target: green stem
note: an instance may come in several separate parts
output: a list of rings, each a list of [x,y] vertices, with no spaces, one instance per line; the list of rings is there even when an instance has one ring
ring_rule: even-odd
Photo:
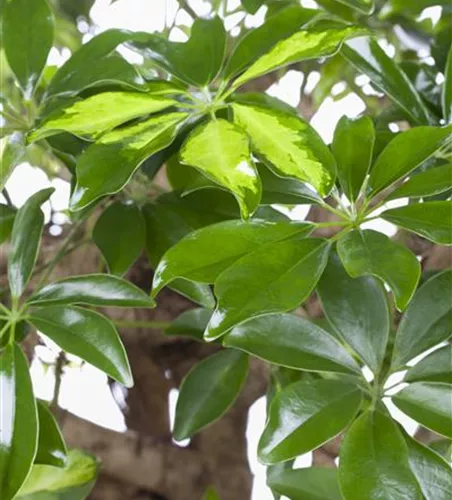
[[[344,221],[327,222],[323,223],[313,223],[316,227],[317,228],[323,228],[339,226],[344,226],[349,225],[349,221]]]
[[[7,309],[1,302],[0,305],[0,310],[1,310],[6,313],[9,317],[10,312],[9,309]]]
[[[13,207],[13,204],[10,196],[9,193],[6,188],[3,188],[2,193],[9,207]]]
[[[123,321],[115,321],[115,325],[119,328],[140,328],[159,329],[163,329],[167,328],[171,325],[171,321],[149,321],[131,320],[129,321],[125,320]]]
[[[338,216],[342,219],[346,220],[348,222],[350,221],[349,217],[347,214],[340,210],[338,210],[328,204],[324,202],[321,203],[322,208],[331,212]]]
[[[9,320],[3,327],[0,331],[0,339],[2,338],[4,334],[10,327],[11,326],[11,322]]]

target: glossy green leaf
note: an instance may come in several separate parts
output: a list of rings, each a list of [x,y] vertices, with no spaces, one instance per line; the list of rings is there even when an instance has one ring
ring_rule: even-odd
[[[395,340],[394,353],[392,364],[394,368],[402,367],[410,360],[428,349],[449,338],[452,334],[452,270],[446,270],[435,275],[420,287],[402,318]]]
[[[425,500],[449,500],[452,496],[452,470],[449,464],[437,454],[425,446],[406,435],[404,436],[408,446],[410,467],[416,478],[424,496]]]
[[[282,240],[295,235],[307,235],[313,228],[312,224],[300,223],[274,223],[257,220],[247,222],[237,221],[226,221],[200,229],[189,234],[168,250],[162,258],[154,274],[153,289],[152,295],[156,296],[161,289],[175,279],[181,277],[189,280],[213,284],[222,272],[243,256],[252,252],[262,245]]]
[[[387,500],[418,500],[422,498],[415,478],[409,466],[408,459],[408,449],[403,437],[396,424],[391,418],[377,411],[368,411],[359,417],[345,435],[341,448],[340,456],[339,479],[341,490],[345,500]]]
[[[112,29],[99,34],[83,45],[61,66],[53,77],[46,91],[46,97],[58,95],[73,95],[88,87],[95,85],[113,83],[122,83],[132,86],[137,86],[145,82],[132,65],[114,51],[119,45],[133,38],[133,33],[124,30]]]
[[[360,408],[362,397],[362,393],[356,385],[338,380],[303,380],[290,385],[277,394],[271,404],[269,418],[258,445],[258,451],[259,459],[265,464],[271,464],[291,459],[317,448],[340,433],[352,420]]]
[[[52,187],[38,192],[31,196],[16,214],[12,231],[11,242],[11,249],[8,260],[8,276],[10,289],[13,296],[18,297],[22,294],[31,276],[39,250],[40,241],[44,224],[44,215],[40,207],[43,203],[47,201],[54,190]]]
[[[330,323],[340,336],[360,357],[375,374],[380,367],[384,357],[392,321],[384,288],[373,276],[366,276],[351,278],[344,269],[337,254],[332,253],[317,287],[317,292],[321,301],[323,310]]]
[[[430,442],[428,447],[441,456],[446,459],[449,464],[452,462],[452,440],[445,438]]]
[[[38,437],[38,425],[36,403],[34,398],[32,384],[26,359],[19,346],[15,344],[9,344],[4,348],[0,350],[0,403],[1,415],[0,438],[0,499],[5,500],[12,500],[28,475],[33,463],[37,449]]]
[[[99,464],[95,458],[79,450],[71,450],[68,454],[68,465],[63,469],[45,465],[35,465],[25,483],[18,494],[18,498],[22,500],[83,500],[87,498],[93,486],[99,470]]]
[[[431,168],[425,171],[412,176],[404,183],[393,191],[387,198],[389,200],[407,197],[416,198],[421,198],[440,194],[449,190],[451,186],[452,172],[452,162],[435,168]]]
[[[188,116],[184,113],[171,113],[153,117],[143,122],[113,131],[106,134],[96,143],[88,147],[77,161],[77,184],[71,200],[71,208],[76,211],[84,208],[102,196],[115,193],[122,189],[144,160],[169,145],[175,138],[179,124]]]
[[[190,371],[182,383],[177,402],[173,436],[179,441],[191,436],[223,415],[236,399],[246,379],[248,371],[248,359],[246,355],[231,349],[227,349],[210,356],[199,363]]]
[[[277,314],[253,319],[233,328],[224,338],[224,345],[238,349],[275,364],[294,369],[313,371],[326,371],[348,373],[352,372],[361,374],[361,370],[352,357],[329,333],[307,320],[291,314]]]
[[[141,210],[134,204],[117,201],[105,209],[97,220],[93,229],[92,238],[102,254],[110,273],[118,275],[124,274],[140,255],[145,245],[145,222]]]
[[[193,338],[196,340],[203,340],[203,335],[212,314],[211,309],[201,308],[196,308],[184,312],[175,319],[168,328],[165,329],[165,334],[171,336],[180,336]]]
[[[235,326],[249,319],[267,314],[284,312],[294,309],[309,296],[320,277],[326,264],[330,246],[324,239],[308,239],[298,236],[286,240],[266,245],[242,258],[221,274],[215,284],[215,294],[218,299],[217,307],[205,332],[206,341],[216,339]]]
[[[132,376],[124,347],[113,325],[107,318],[96,312],[78,307],[72,306],[48,306],[31,311],[28,319],[37,329],[52,340],[62,349],[83,359],[103,371],[111,377],[127,387],[133,387]]]
[[[417,167],[427,160],[437,151],[442,148],[451,137],[452,127],[441,128],[435,127],[415,127],[398,135],[389,143],[378,157],[373,167],[370,175],[369,184],[371,187],[371,194],[374,195],[381,191],[399,179],[407,175]]]
[[[154,303],[150,297],[143,291],[128,281],[121,278],[104,274],[91,274],[89,275],[75,276],[63,279],[45,286],[36,293],[28,300],[28,304],[38,306],[80,304],[95,306],[134,307],[153,307]]]
[[[196,18],[192,26],[189,40],[184,43],[168,41],[167,35],[161,35],[142,33],[135,35],[132,45],[144,51],[144,55],[171,74],[191,85],[203,87],[209,84],[215,77],[221,69],[226,49],[226,32],[222,21],[218,16],[210,19]]]
[[[277,175],[294,178],[311,184],[322,197],[328,194],[334,183],[336,166],[334,158],[329,150],[315,130],[306,122],[297,116],[274,109],[257,106],[251,106],[233,103],[234,121],[249,134],[253,152],[272,168]]]
[[[415,382],[403,389],[392,397],[394,404],[403,412],[424,426],[448,438],[452,438],[452,385],[434,382]]]
[[[452,46],[449,51],[445,71],[445,80],[443,84],[442,102],[443,112],[444,119],[446,123],[452,123]]]
[[[343,500],[339,487],[336,469],[319,467],[310,467],[301,469],[289,470],[283,470],[269,476],[267,483],[272,490],[293,500]]]
[[[187,207],[182,207],[178,205],[169,203],[158,203],[154,205],[148,204],[143,209],[143,215],[145,219],[146,227],[146,251],[151,266],[155,269],[165,252],[182,238],[189,233],[203,225],[194,212]],[[212,309],[215,304],[214,298],[209,286],[180,279],[172,282],[171,287],[178,292],[195,302],[207,308]]]
[[[382,218],[397,225],[422,236],[438,244],[452,245],[452,201],[431,201],[431,202],[412,204],[405,206],[384,211],[381,215]]]
[[[337,0],[337,1],[357,10],[362,13],[369,15],[373,12],[375,6],[374,4],[374,0]]]
[[[5,0],[3,7],[2,45],[9,64],[17,79],[26,99],[30,99],[37,85],[46,62],[48,54],[53,45],[54,27],[53,15],[49,5],[46,0]]]
[[[243,217],[248,218],[257,210],[261,195],[261,183],[251,156],[247,137],[242,130],[224,119],[217,119],[195,129],[189,136],[182,147],[180,154],[182,163],[198,168],[203,174],[231,191],[238,201]]]
[[[377,41],[371,38],[361,38],[347,43],[342,47],[341,54],[361,72],[369,77],[373,85],[383,92],[389,97],[417,124],[422,124],[427,125],[430,121],[430,114],[426,106],[408,77],[394,60],[388,56],[380,46]]]
[[[355,230],[344,235],[338,242],[338,253],[347,272],[352,278],[369,275],[373,275],[383,280],[391,289],[394,295],[396,305],[399,310],[404,310],[410,301],[416,289],[420,276],[420,265],[414,254],[404,246],[394,242],[384,234],[371,230]]]
[[[44,402],[38,401],[37,404],[39,424],[39,432],[38,447],[34,463],[37,464],[51,465],[57,467],[65,467],[67,464],[67,449],[62,435],[57,423],[48,407]]]
[[[264,24],[256,28],[245,33],[245,35],[239,39],[226,65],[224,72],[227,77],[232,77],[241,71],[260,56],[270,49],[279,41],[291,35],[308,22],[317,14],[317,10],[304,8],[298,5],[290,5],[267,19]]]
[[[340,120],[335,130],[332,146],[332,150],[337,162],[337,174],[343,190],[346,195],[350,200],[355,201],[359,194],[361,187],[368,172],[371,164],[375,139],[375,129],[372,121],[367,115],[357,119],[353,119],[343,116]]]
[[[248,68],[233,84],[233,88],[235,89],[252,79],[256,78],[279,68],[299,61],[318,58],[333,55],[341,46],[346,39],[362,35],[366,32],[359,28],[351,26],[337,27],[315,30],[315,29],[299,31],[279,42],[275,45]]]
[[[407,372],[404,379],[406,382],[425,381],[442,382],[452,384],[452,347],[450,344],[434,351],[411,368]]]
[[[121,124],[140,116],[157,112],[178,103],[171,99],[146,93],[134,92],[117,92],[104,92],[73,103],[50,114],[39,127],[29,137],[29,141],[36,141],[63,132],[67,132],[82,137],[97,137]]]
[[[0,244],[4,243],[10,237],[12,230],[15,218],[17,211],[16,209],[7,205],[0,204]]]
[[[5,143],[0,152],[0,192],[4,187],[15,167],[22,159],[26,153],[24,133],[16,131],[4,139]]]

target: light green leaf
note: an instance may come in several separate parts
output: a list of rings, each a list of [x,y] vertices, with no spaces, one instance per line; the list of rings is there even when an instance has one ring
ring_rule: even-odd
[[[406,414],[424,426],[448,438],[452,438],[452,385],[433,382],[416,382],[403,389],[392,397],[392,400],[397,407]]]
[[[0,191],[2,191],[4,187],[15,167],[22,159],[26,153],[25,140],[24,134],[17,131],[3,139],[0,155]]]
[[[3,27],[2,32],[2,44],[10,67],[14,73],[24,94],[25,99],[31,98],[38,83],[46,62],[48,54],[53,45],[54,27],[53,15],[49,5],[46,0],[5,0],[2,6]]]
[[[344,40],[365,34],[365,30],[351,26],[338,27],[315,30],[315,29],[299,31],[274,45],[269,51],[254,62],[233,84],[234,89],[253,79],[282,67],[299,61],[318,58],[333,55],[340,47]]]
[[[354,230],[344,235],[338,242],[337,246],[339,255],[346,270],[352,278],[369,275],[374,275],[386,282],[393,292],[397,308],[403,311],[407,306],[414,293],[419,280],[421,271],[419,263],[414,254],[405,247],[394,242],[384,234],[371,230]]]
[[[329,248],[328,242],[322,239],[308,239],[298,236],[286,240],[266,245],[242,258],[222,273],[216,282],[214,291],[218,299],[217,307],[205,332],[205,340],[213,340],[221,336],[235,326],[249,319],[267,314],[284,312],[294,309],[309,296],[320,277],[326,264]]]
[[[201,308],[196,308],[184,312],[175,319],[168,328],[165,329],[165,334],[171,336],[178,336],[189,337],[199,341],[203,341],[203,334],[212,314],[211,309]]]
[[[408,449],[403,437],[396,424],[391,418],[377,411],[368,411],[357,419],[345,435],[340,454],[339,479],[341,490],[345,500],[390,500],[418,500],[422,498],[418,485],[408,463]]]
[[[444,118],[446,123],[452,123],[452,47],[451,47],[448,54],[447,62],[445,70],[445,80],[443,84],[442,102],[443,112]]]
[[[33,142],[63,132],[67,132],[82,137],[97,137],[125,122],[147,114],[155,113],[176,104],[176,101],[160,96],[155,96],[151,94],[136,92],[104,92],[73,103],[67,107],[61,108],[50,114],[38,128],[30,134],[29,141]]]
[[[62,435],[57,423],[47,405],[43,401],[38,401],[37,404],[39,424],[39,434],[38,447],[34,463],[39,464],[51,465],[57,467],[65,467],[67,464],[67,449]]]
[[[311,184],[321,196],[327,195],[334,184],[336,166],[334,158],[329,150],[315,130],[306,122],[297,116],[278,110],[260,106],[251,106],[233,103],[234,121],[249,134],[251,142],[251,148],[277,175],[294,178]]]
[[[452,384],[452,346],[450,344],[436,350],[423,359],[407,371],[404,379],[406,382],[425,381],[442,382]]]
[[[94,306],[133,307],[152,307],[155,305],[151,298],[143,291],[128,281],[117,277],[104,274],[89,274],[91,275],[74,276],[57,281],[46,286],[36,293],[27,301],[29,305],[43,306],[52,305],[84,304]]]
[[[248,371],[248,359],[246,355],[231,349],[227,349],[210,356],[199,363],[191,370],[182,383],[176,407],[176,414],[173,435],[179,441],[191,436],[223,415],[236,399],[246,379]]]
[[[335,130],[332,146],[332,150],[337,162],[337,174],[343,190],[346,195],[351,201],[355,201],[359,194],[361,187],[368,172],[371,164],[375,139],[375,129],[372,121],[367,115],[357,119],[353,119],[343,116],[340,120]]]
[[[372,14],[373,11],[375,7],[374,2],[374,0],[337,0],[337,1],[355,9],[362,13],[369,15]]]
[[[392,364],[394,369],[404,366],[410,360],[428,349],[449,338],[452,334],[452,270],[446,270],[435,275],[420,287],[402,318],[395,340],[394,352]]]
[[[355,351],[375,374],[380,367],[384,357],[392,321],[384,288],[373,276],[366,276],[351,278],[344,269],[336,253],[332,253],[317,287],[317,292],[321,301],[324,312],[329,322],[350,347]]]
[[[313,371],[323,371],[345,373],[361,373],[360,368],[349,353],[326,331],[307,320],[291,314],[277,314],[253,319],[233,328],[224,338],[223,342],[226,346],[236,348],[275,364],[294,369]]]
[[[15,218],[17,211],[16,209],[8,205],[0,204],[0,244],[1,244],[8,240],[11,234]]]
[[[92,238],[102,254],[110,273],[122,276],[137,259],[143,250],[145,243],[145,222],[141,211],[135,204],[118,201],[109,206],[105,209],[97,220],[93,229]]]
[[[286,387],[275,396],[271,404],[269,418],[258,445],[258,451],[259,459],[265,464],[271,464],[291,459],[317,448],[340,433],[352,420],[360,408],[362,397],[362,393],[356,385],[338,380],[311,380],[297,382]]]
[[[103,371],[111,377],[127,387],[133,387],[132,376],[124,347],[113,325],[108,319],[96,312],[78,307],[72,306],[48,306],[31,311],[28,319],[37,329],[52,340],[62,349],[83,359]]]
[[[20,348],[17,344],[9,344],[0,350],[0,405],[1,415],[0,438],[0,499],[5,500],[12,500],[28,475],[33,463],[37,449],[38,439],[38,425],[36,403],[34,398],[32,384],[26,359]]]
[[[220,274],[240,258],[261,246],[270,243],[283,240],[294,235],[307,235],[313,228],[312,224],[283,222],[274,223],[257,220],[247,222],[237,221],[230,221],[222,222],[202,228],[189,234],[168,250],[162,258],[154,274],[153,289],[152,295],[155,297],[160,290],[177,278],[184,278],[189,280],[213,284]]]
[[[242,215],[247,220],[257,209],[261,195],[261,184],[254,164],[251,158],[250,150],[247,137],[242,130],[224,119],[217,119],[195,129],[189,136],[183,145],[180,154],[182,163],[198,168],[204,175],[230,190],[234,195],[239,203]]]
[[[438,244],[448,245],[452,245],[452,201],[431,201],[431,202],[412,204],[405,206],[384,211],[381,215],[382,218],[397,225],[422,236]]]
[[[171,113],[153,117],[143,122],[113,131],[106,134],[97,142],[86,149],[77,161],[77,184],[71,200],[71,209],[78,210],[86,207],[99,198],[108,194],[114,194],[124,187],[144,160],[169,145],[174,139],[177,133],[178,126],[188,115],[184,113]]]
[[[38,192],[31,196],[16,214],[12,231],[11,242],[11,249],[8,260],[8,276],[10,289],[13,297],[20,297],[22,294],[30,278],[37,258],[44,222],[44,215],[41,210],[40,206],[49,199],[54,190],[52,187]]]

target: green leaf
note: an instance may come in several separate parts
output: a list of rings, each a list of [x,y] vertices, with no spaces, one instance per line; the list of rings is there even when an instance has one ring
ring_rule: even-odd
[[[40,206],[49,199],[54,190],[53,188],[48,188],[40,191],[31,196],[16,214],[12,231],[11,242],[11,249],[8,260],[8,276],[11,293],[13,297],[20,297],[24,290],[31,276],[37,257],[44,224],[44,215],[41,210]]]
[[[356,201],[365,178],[370,168],[375,140],[375,129],[372,121],[367,115],[357,119],[353,119],[343,116],[340,120],[335,130],[332,146],[332,150],[337,162],[337,174],[343,190],[346,195],[351,201]]]
[[[93,229],[92,238],[94,242],[101,252],[110,273],[118,275],[124,274],[140,255],[145,245],[145,222],[141,211],[135,204],[129,203],[125,203],[118,201],[109,206],[105,209],[97,220]]]
[[[403,184],[394,190],[386,199],[391,200],[406,197],[417,198],[421,198],[440,194],[449,190],[451,186],[452,170],[452,162],[435,168],[431,168],[425,171],[412,176]]]
[[[449,500],[452,496],[452,470],[449,464],[437,454],[425,446],[405,434],[405,439],[408,446],[410,467],[416,478],[424,496],[425,500]]]
[[[301,235],[289,239],[266,245],[242,258],[221,274],[215,284],[215,294],[218,299],[217,307],[205,332],[205,340],[213,340],[221,336],[235,326],[249,319],[267,314],[284,312],[294,309],[310,295],[325,267],[330,247],[327,241],[322,239],[306,239]]]
[[[232,87],[235,89],[252,79],[256,78],[284,66],[304,60],[314,59],[332,55],[337,52],[345,40],[354,37],[365,34],[365,30],[351,26],[337,27],[322,29],[315,30],[315,29],[299,31],[274,45],[262,56],[255,62],[234,82]]]
[[[8,240],[11,234],[15,218],[17,211],[16,209],[7,205],[0,204],[0,244],[1,244]]]
[[[407,446],[395,422],[389,417],[377,411],[368,411],[359,417],[345,435],[341,448],[340,456],[339,479],[341,490],[345,500],[390,500],[420,500],[421,496],[416,480],[409,467]]]
[[[194,212],[187,207],[183,207],[169,203],[158,203],[154,205],[149,204],[143,207],[143,214],[146,226],[146,251],[151,266],[155,269],[159,261],[167,250],[174,245],[182,238],[189,233],[203,225]],[[209,309],[213,309],[215,302],[210,287],[206,285],[180,279],[172,281],[171,288],[197,303]]]
[[[115,51],[118,45],[127,41],[133,37],[133,33],[124,30],[112,29],[99,34],[83,45],[60,67],[50,82],[46,92],[47,97],[59,95],[73,95],[88,87],[101,84],[116,83],[123,83],[135,87],[145,82],[132,65]]]
[[[274,109],[258,106],[251,106],[234,103],[232,107],[234,112],[234,119],[238,126],[242,127],[249,134],[253,153],[257,154],[261,160],[274,170],[277,175],[294,178],[311,184],[321,196],[327,195],[333,186],[334,182],[336,166],[334,158],[329,150],[315,130],[306,122],[297,116]]]
[[[266,3],[266,0],[241,0],[241,3],[244,8],[247,12],[251,14],[255,14],[264,3]]]
[[[75,276],[64,279],[48,285],[43,288],[36,293],[27,301],[29,305],[38,306],[80,304],[95,306],[132,307],[152,307],[155,305],[152,299],[143,291],[128,281],[117,277],[104,274],[91,274],[89,275]]]
[[[221,500],[219,495],[216,489],[212,486],[208,488],[205,493],[202,500]]]
[[[434,351],[411,368],[407,372],[404,379],[406,382],[425,381],[442,382],[452,384],[452,347],[450,344]]]
[[[397,407],[406,414],[424,426],[448,438],[452,438],[452,385],[433,382],[416,382],[403,389],[392,397],[392,400]]]
[[[430,442],[428,447],[444,458],[448,463],[452,463],[452,440],[445,438],[444,439],[440,439]]]
[[[373,12],[375,6],[374,4],[374,0],[337,0],[337,1],[357,10],[362,13],[369,15]]]
[[[248,371],[248,357],[238,351],[227,349],[210,356],[199,363],[191,370],[182,382],[176,408],[175,422],[173,434],[176,440],[180,441],[193,435],[203,428],[222,416],[235,401],[246,379]]]
[[[354,230],[344,235],[338,242],[338,253],[347,272],[352,278],[369,275],[374,275],[386,282],[393,292],[397,308],[402,311],[407,307],[416,289],[421,273],[420,265],[414,254],[405,247],[394,242],[384,234],[371,230]]]
[[[46,62],[48,54],[53,45],[54,27],[53,14],[46,0],[6,0],[3,5],[3,24],[2,43],[9,65],[17,79],[26,99],[31,98],[38,83]]]
[[[61,108],[50,114],[38,128],[30,134],[29,141],[33,142],[63,132],[68,132],[77,136],[95,138],[125,122],[144,115],[157,112],[176,104],[176,101],[161,96],[137,92],[104,92],[73,103],[66,107]]]
[[[19,493],[18,498],[22,500],[35,500],[38,498],[44,500],[83,500],[87,498],[93,486],[98,473],[99,465],[95,458],[79,450],[71,450],[68,454],[68,465],[63,469],[45,465],[35,465],[25,483]],[[43,497],[39,496],[46,494],[49,496]]]
[[[298,5],[290,5],[284,8],[266,20],[262,26],[246,32],[238,41],[226,65],[224,72],[225,76],[229,78],[237,74],[263,54],[272,48],[279,41],[291,35],[308,22],[317,14],[317,10],[304,8]]]
[[[197,18],[192,25],[189,41],[182,43],[168,41],[167,35],[159,35],[143,33],[136,34],[132,43],[133,46],[144,51],[144,55],[150,59],[162,68],[179,79],[197,87],[205,87],[214,79],[221,69],[226,49],[226,32],[222,21],[218,16],[210,19]]]
[[[224,338],[223,342],[226,346],[236,348],[272,363],[294,369],[313,371],[323,371],[345,373],[361,373],[360,368],[349,353],[326,331],[307,320],[291,314],[277,314],[253,319],[232,329]]]
[[[106,134],[97,142],[86,149],[77,162],[77,184],[71,200],[71,209],[78,210],[86,207],[99,198],[108,194],[113,194],[121,190],[127,183],[144,160],[169,145],[174,139],[177,133],[178,125],[187,117],[187,113],[171,113],[153,117],[143,122],[116,130]]]
[[[308,468],[289,470],[284,470],[271,474],[267,483],[270,488],[279,494],[288,497],[292,500],[342,500],[343,498],[340,491],[337,476],[337,469],[318,467],[310,467]]]
[[[275,396],[271,404],[269,418],[258,445],[258,451],[259,459],[265,464],[271,464],[291,459],[317,448],[340,433],[353,419],[361,406],[362,394],[360,390],[356,385],[338,380],[311,380],[297,382],[286,387]]]
[[[445,70],[445,80],[443,84],[442,103],[443,113],[446,124],[452,123],[452,47],[451,47],[448,54],[447,62]]]
[[[38,427],[36,403],[33,394],[32,384],[26,359],[19,346],[15,344],[9,344],[4,348],[0,350],[0,402],[1,416],[0,439],[0,496],[2,500],[12,500],[28,475],[33,463],[37,449],[38,437]]]
[[[385,291],[381,283],[371,276],[364,276],[353,279],[347,274],[336,253],[332,253],[317,287],[317,292],[321,301],[323,310],[328,320],[333,327],[344,340],[360,357],[374,373],[378,372],[385,354],[390,328],[392,322]]]
[[[254,164],[251,158],[250,150],[247,137],[242,130],[224,119],[217,119],[195,129],[188,137],[181,149],[180,156],[182,163],[198,168],[206,176],[231,191],[238,201],[243,217],[248,218],[257,210],[261,195],[261,184]]]
[[[446,270],[435,275],[420,287],[401,320],[395,340],[394,353],[392,364],[394,369],[404,366],[408,361],[430,348],[447,339],[451,336],[452,312],[452,270]]]
[[[417,167],[427,160],[446,144],[450,140],[452,127],[441,128],[435,127],[416,127],[399,134],[389,143],[378,157],[372,169],[370,176],[369,183],[371,187],[371,196],[373,196],[393,183],[407,175]]]
[[[38,401],[37,404],[39,424],[39,434],[38,447],[34,463],[37,464],[51,465],[57,467],[65,467],[67,464],[67,449],[62,435],[57,423],[47,405],[43,401]]]
[[[0,191],[2,191],[15,167],[22,159],[26,153],[25,140],[24,133],[16,131],[4,139],[6,142],[1,150],[0,165]]]
[[[127,387],[133,387],[132,376],[124,347],[112,323],[106,318],[97,312],[73,306],[49,306],[32,311],[28,318],[38,331],[41,332],[52,340],[63,350],[79,357],[103,371],[111,377]]]
[[[381,215],[382,218],[390,222],[422,236],[438,244],[452,245],[452,201],[432,201],[430,202],[412,204],[405,206],[384,211]]]
[[[186,311],[181,314],[173,321],[169,327],[165,329],[165,334],[169,336],[178,336],[189,337],[201,341],[203,340],[203,334],[212,314],[211,309],[201,308],[197,308]]]
[[[282,240],[295,235],[307,235],[313,228],[312,224],[283,222],[274,223],[257,220],[245,222],[235,220],[222,222],[200,229],[189,234],[168,250],[162,258],[154,274],[153,289],[152,296],[156,296],[159,291],[177,278],[183,278],[193,281],[208,283],[214,283],[221,273],[239,259],[263,245]]]
[[[396,62],[385,53],[376,40],[369,38],[360,38],[360,39],[349,42],[342,47],[341,53],[347,60],[361,72],[369,77],[373,85],[383,92],[397,104],[411,119],[416,124],[428,124],[430,121],[430,114],[422,99],[407,76]]]

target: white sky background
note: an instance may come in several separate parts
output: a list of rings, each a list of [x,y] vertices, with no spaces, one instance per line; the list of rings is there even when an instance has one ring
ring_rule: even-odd
[[[106,376],[96,369],[88,365],[83,365],[74,357],[69,358],[74,361],[75,368],[68,370],[63,378],[60,397],[61,406],[82,417],[109,428],[119,431],[126,430],[123,417],[108,389]],[[97,0],[90,14],[99,32],[111,28],[120,28],[145,31],[162,31],[165,20],[172,23],[177,7],[175,0],[120,0],[110,6],[110,0]],[[69,185],[60,179],[50,182],[42,171],[23,163],[16,169],[7,186],[14,204],[21,206],[31,194],[44,187],[53,185],[57,192],[51,197],[52,209],[63,210],[68,207]],[[357,95],[352,94],[336,102],[327,98],[310,122],[327,143],[331,142],[335,126],[342,115],[357,116],[365,110],[364,103]],[[251,407],[247,435],[249,442],[249,460],[256,479],[252,500],[273,500],[271,493],[265,485],[265,468],[256,461],[257,442],[265,424],[265,398],[261,398]],[[299,90],[304,76],[300,72],[289,71],[280,81],[269,89],[269,94],[279,98],[294,106],[298,104]],[[35,361],[31,368],[37,396],[44,399],[52,399],[54,380],[53,369],[46,369],[43,363]],[[54,363],[57,351],[50,342],[48,347],[38,347],[38,356],[45,363]],[[208,0],[193,0],[189,3],[199,15],[207,15],[210,9]],[[394,414],[412,434],[416,426],[414,422],[400,413],[393,405],[389,405]],[[260,25],[265,13],[265,6],[253,16],[247,16],[246,23],[248,27]],[[378,227],[373,222],[373,227],[388,234],[394,234],[394,226],[388,223],[377,221]],[[243,16],[227,16],[225,23],[230,30]],[[297,460],[296,467],[310,466],[311,453]],[[180,30],[173,30],[171,38],[176,41],[184,41],[187,36]],[[59,225],[66,221],[62,214],[57,214],[53,231],[58,235]],[[173,414],[178,391],[172,391],[170,399],[171,411]],[[63,57],[54,50],[50,58],[53,63],[62,62]],[[300,207],[295,216],[302,218],[306,216],[306,207]],[[190,26],[191,18],[186,15],[177,20]],[[437,9],[428,9],[427,16],[437,18]],[[240,0],[229,0],[229,10],[235,8]],[[403,374],[391,377],[388,386],[399,380]],[[315,86],[316,75],[312,75],[307,88]],[[313,6],[312,0],[302,0],[306,6]],[[51,207],[46,206],[48,219]]]

